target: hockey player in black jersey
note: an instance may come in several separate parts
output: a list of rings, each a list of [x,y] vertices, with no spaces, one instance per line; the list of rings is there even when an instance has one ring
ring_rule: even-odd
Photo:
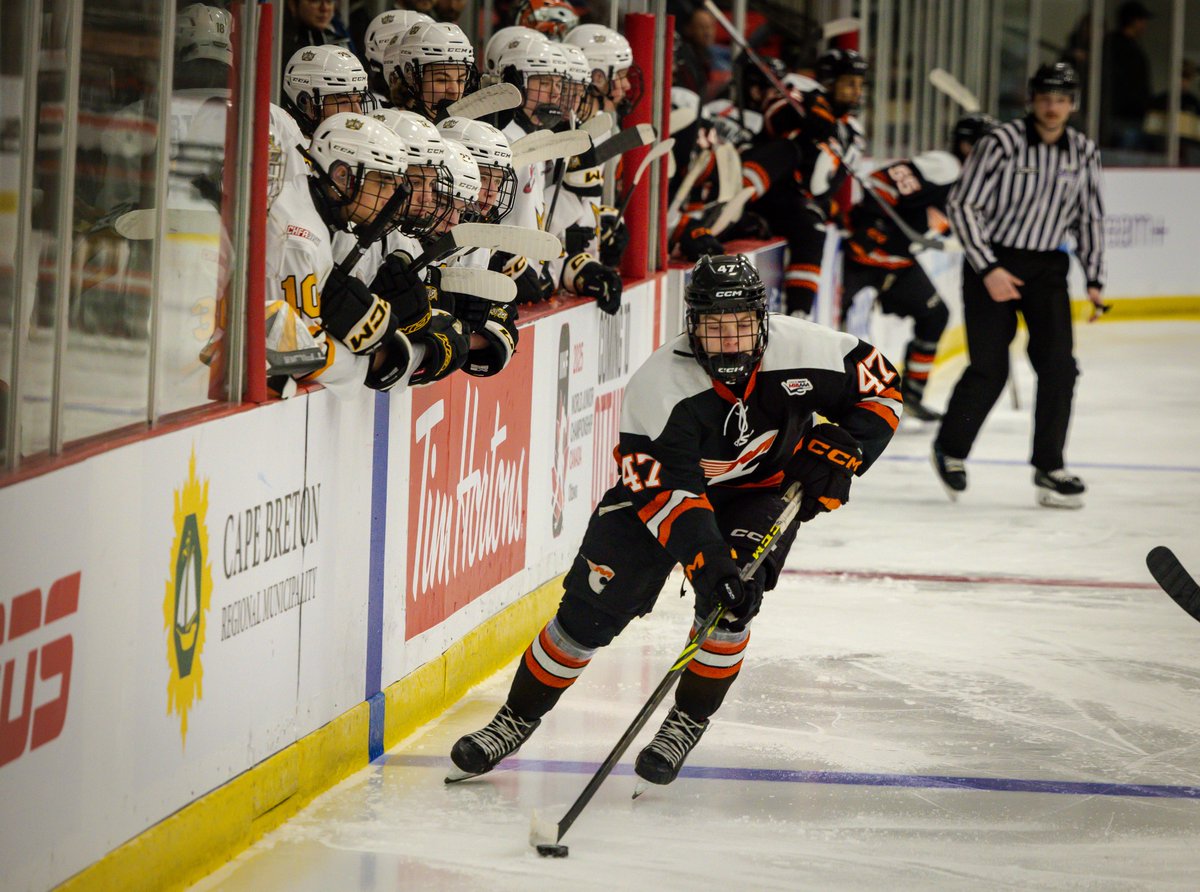
[[[866,180],[875,197],[865,196],[849,213],[850,230],[843,243],[843,284],[844,306],[849,307],[860,293],[869,288],[875,289],[883,312],[913,319],[913,335],[906,349],[901,390],[908,413],[923,421],[940,420],[941,414],[923,405],[924,390],[936,356],[937,345],[949,319],[949,311],[926,274],[913,255],[910,241],[882,209],[879,202],[887,203],[916,232],[947,227],[944,215],[948,194],[962,172],[962,164],[976,142],[999,123],[987,114],[971,113],[960,118],[951,130],[951,152],[932,151],[891,163],[876,171]]]
[[[764,593],[774,588],[796,530],[785,533],[753,578],[743,583],[738,572],[782,508],[781,492],[795,479],[804,485],[799,521],[836,509],[849,500],[851,483],[872,465],[892,437],[902,410],[898,373],[876,348],[852,336],[784,315],[767,316],[764,285],[744,255],[720,255],[699,260],[687,290],[687,331],[658,349],[633,376],[625,392],[616,458],[621,477],[598,504],[569,573],[558,611],[526,649],[504,705],[487,726],[458,740],[450,753],[456,770],[447,782],[487,772],[524,742],[601,647],[610,643],[633,618],[650,612],[672,569],[681,563],[694,592],[697,622],[723,603],[727,614],[682,674],[673,708],[652,742],[637,756],[636,771],[645,781],[671,783],[736,678]],[[814,423],[817,412],[829,422]]]

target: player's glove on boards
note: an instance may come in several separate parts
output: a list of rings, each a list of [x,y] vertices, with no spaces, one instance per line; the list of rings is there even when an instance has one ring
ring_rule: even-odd
[[[813,427],[802,440],[784,472],[789,479],[800,481],[803,487],[803,496],[797,517],[800,522],[812,520],[817,514],[835,510],[848,501],[850,488],[854,474],[862,465],[862,445],[848,432],[835,424],[823,423]]]
[[[445,377],[463,366],[467,359],[470,347],[470,332],[461,320],[441,310],[433,310],[430,324],[412,343],[424,345],[424,357],[420,367],[412,374],[411,383],[415,385],[431,383]]]

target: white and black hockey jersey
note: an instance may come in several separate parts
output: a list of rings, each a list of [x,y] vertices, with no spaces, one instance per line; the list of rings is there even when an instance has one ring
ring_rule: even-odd
[[[629,501],[664,548],[685,566],[704,548],[724,545],[708,495],[709,487],[770,488],[783,484],[783,471],[813,425],[814,412],[837,424],[859,440],[864,452],[860,475],[880,456],[896,429],[902,412],[899,374],[878,349],[856,337],[792,317],[771,314],[766,354],[740,395],[712,380],[694,357],[686,333],[663,345],[638,369],[625,389],[616,459],[622,476],[604,501]]]

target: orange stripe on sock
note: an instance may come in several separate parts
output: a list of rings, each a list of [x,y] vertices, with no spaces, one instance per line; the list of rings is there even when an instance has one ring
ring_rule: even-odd
[[[562,678],[548,673],[537,661],[530,647],[525,653],[524,658],[525,665],[538,681],[546,686],[560,689],[571,686],[576,678]]]
[[[722,679],[729,678],[735,675],[740,671],[742,660],[733,666],[716,668],[701,664],[694,660],[688,664],[687,671],[691,672],[702,677],[712,679]]]
[[[543,648],[551,659],[567,668],[576,669],[586,666],[590,661],[589,659],[580,660],[572,658],[553,643],[544,627],[539,636],[540,641]]]

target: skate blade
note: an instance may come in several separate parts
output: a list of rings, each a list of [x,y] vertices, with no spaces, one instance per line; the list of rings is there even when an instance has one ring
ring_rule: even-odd
[[[444,784],[449,785],[480,776],[484,773],[473,773],[464,771],[454,766],[444,779]]]
[[[1083,507],[1083,500],[1081,494],[1064,495],[1050,490],[1043,490],[1039,488],[1036,499],[1038,505],[1044,507],[1067,509],[1079,509]]]
[[[650,784],[644,780],[639,780],[636,784],[631,798],[635,800],[638,798],[649,789]]]

